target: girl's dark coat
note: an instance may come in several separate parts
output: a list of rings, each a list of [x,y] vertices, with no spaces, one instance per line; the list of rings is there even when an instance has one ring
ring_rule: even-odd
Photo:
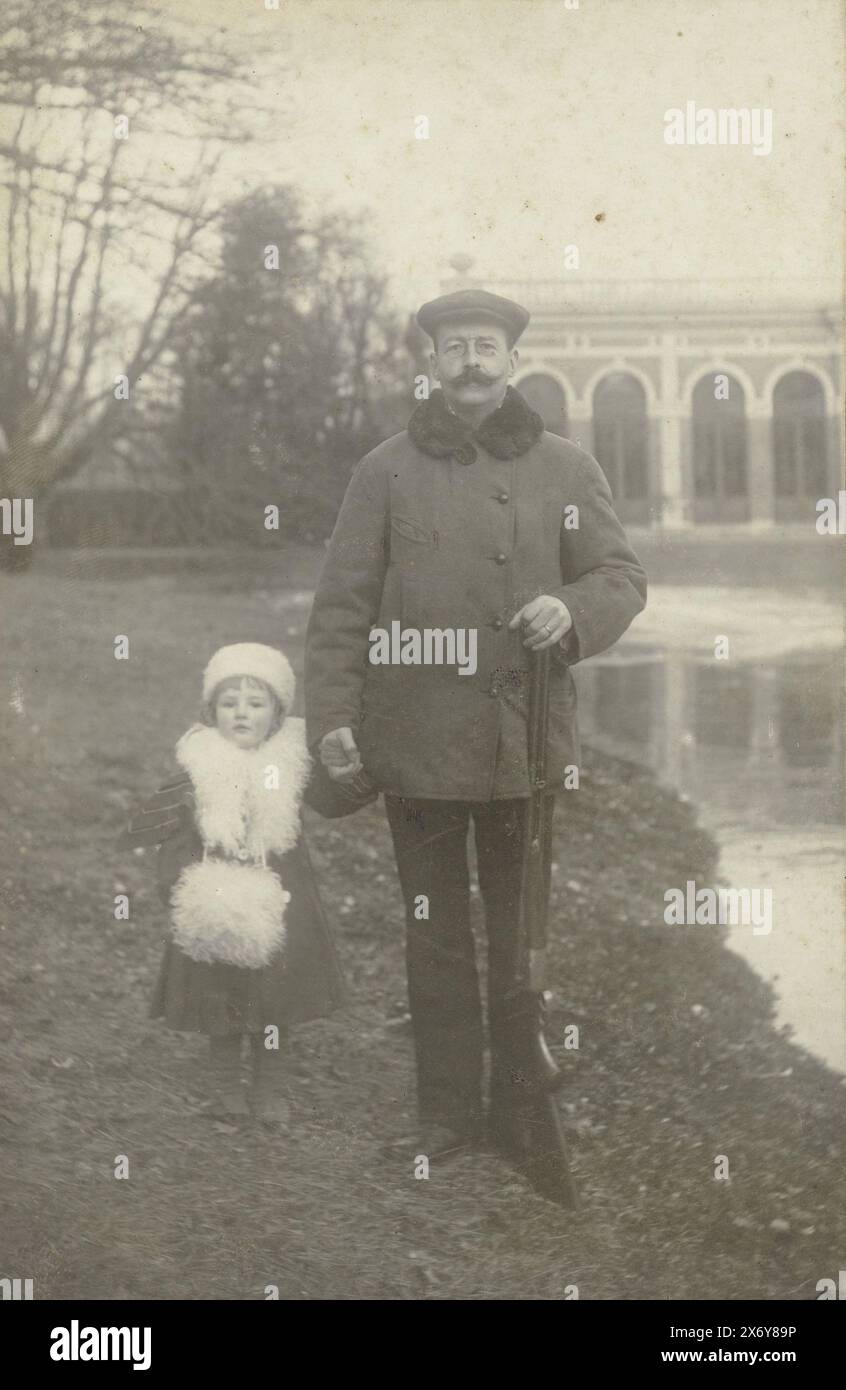
[[[198,1031],[210,1035],[233,1033],[261,1033],[270,1023],[281,1027],[323,1016],[344,1002],[344,988],[332,935],[321,902],[306,842],[302,834],[295,848],[282,855],[268,855],[268,864],[292,895],[286,911],[286,949],[271,964],[259,970],[193,961],[168,939],[151,1005],[151,1017],[162,1017],[168,1026],[178,1031]],[[182,869],[203,858],[203,846],[195,821],[194,794],[190,778],[181,775],[163,786],[130,824],[119,843],[121,848],[158,845],[158,875],[160,894],[166,904]],[[316,768],[305,799],[325,816],[343,816],[374,797],[364,788],[337,788],[320,768]]]

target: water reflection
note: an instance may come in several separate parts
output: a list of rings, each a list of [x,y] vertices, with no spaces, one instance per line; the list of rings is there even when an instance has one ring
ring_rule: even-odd
[[[575,667],[580,700],[580,723],[586,742],[651,767],[659,778],[687,796],[720,844],[720,879],[736,887],[768,886],[773,889],[774,921],[772,935],[756,936],[743,927],[730,929],[725,943],[774,986],[778,1021],[791,1027],[798,1042],[838,1070],[846,1072],[846,930],[844,926],[844,661],[842,652],[800,652],[748,665],[626,641],[610,653]]]
[[[702,806],[711,822],[751,828],[825,825],[840,826],[844,819],[843,733],[844,715],[844,665],[841,653],[799,653],[752,664],[698,657],[685,652],[670,652],[633,643],[574,668],[580,695],[580,724],[587,742],[652,767],[659,777]]]

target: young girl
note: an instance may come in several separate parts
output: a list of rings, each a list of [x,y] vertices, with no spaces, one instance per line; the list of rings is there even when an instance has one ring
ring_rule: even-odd
[[[243,643],[218,649],[204,671],[202,719],[178,741],[175,753],[182,775],[166,784],[131,823],[121,842],[123,847],[157,844],[160,892],[170,907],[171,928],[150,1013],[173,1029],[207,1033],[216,1091],[210,1113],[228,1119],[251,1113],[241,1083],[242,1039],[250,1039],[253,1068],[252,1105],[257,1118],[283,1129],[289,1119],[284,1076],[284,1046],[288,1024],[325,1015],[342,1000],[341,976],[301,829],[300,816],[304,795],[325,815],[343,815],[376,796],[362,775],[355,785],[332,784],[311,761],[305,743],[304,720],[289,716],[296,684],[284,654],[261,644]]]

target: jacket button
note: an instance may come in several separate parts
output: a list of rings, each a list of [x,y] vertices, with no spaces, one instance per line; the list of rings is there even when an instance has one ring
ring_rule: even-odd
[[[503,491],[498,495],[497,500],[501,503],[505,503],[509,501],[509,492]]]
[[[506,564],[508,558],[506,554],[500,552],[495,558],[495,562],[500,565]]]
[[[502,618],[498,617],[491,622],[491,627],[495,630],[501,630],[504,624]]]

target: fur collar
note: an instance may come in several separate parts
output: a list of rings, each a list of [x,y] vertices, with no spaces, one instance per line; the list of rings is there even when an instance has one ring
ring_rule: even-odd
[[[306,747],[304,720],[288,717],[279,731],[254,750],[242,750],[228,741],[214,728],[196,724],[180,739],[176,749],[177,761],[190,777],[195,793],[197,826],[206,849],[219,849],[232,856],[246,851],[251,858],[262,859],[268,852],[283,853],[295,847],[300,833],[300,807],[311,770],[311,760]],[[270,767],[279,770],[275,778],[267,774]]]
[[[545,429],[542,419],[513,387],[509,386],[501,406],[485,418],[476,432],[451,411],[441,390],[434,391],[428,399],[417,406],[409,420],[408,433],[413,443],[426,454],[437,458],[453,457],[458,463],[471,464],[477,459],[476,442],[495,458],[505,460],[524,455],[537,441]]]

